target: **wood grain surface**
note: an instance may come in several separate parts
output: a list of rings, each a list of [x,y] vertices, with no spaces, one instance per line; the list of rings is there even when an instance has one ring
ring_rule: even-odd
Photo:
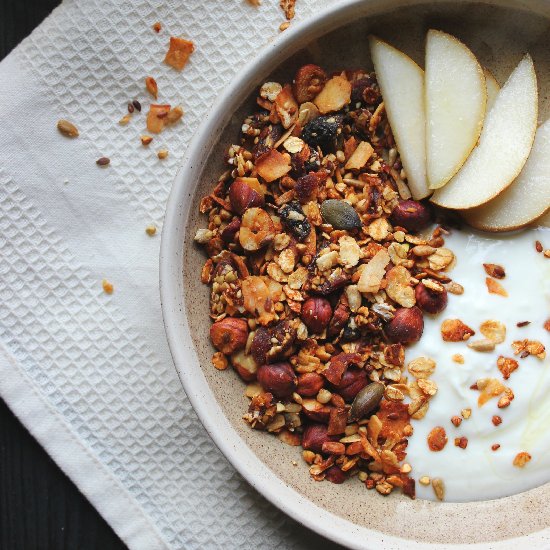
[[[0,399],[0,550],[121,550],[127,548],[100,515],[50,458]],[[59,4],[59,0],[0,0],[0,58],[4,57],[24,38]]]

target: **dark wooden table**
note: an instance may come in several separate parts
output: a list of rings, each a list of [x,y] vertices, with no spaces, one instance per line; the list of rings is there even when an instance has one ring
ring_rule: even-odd
[[[43,450],[0,399],[0,550],[89,550],[121,550],[127,548],[93,507]],[[25,37],[59,4],[61,0],[0,0],[0,58],[4,57]]]

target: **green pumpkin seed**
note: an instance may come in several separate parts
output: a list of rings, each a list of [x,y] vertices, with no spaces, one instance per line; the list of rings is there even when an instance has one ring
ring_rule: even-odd
[[[356,396],[352,404],[349,415],[350,421],[360,420],[375,409],[380,402],[384,394],[385,387],[382,383],[374,382],[361,389]]]
[[[359,216],[353,207],[348,203],[342,200],[332,199],[328,199],[323,202],[320,209],[323,220],[327,223],[333,226],[334,229],[347,230],[359,229],[362,225]]]

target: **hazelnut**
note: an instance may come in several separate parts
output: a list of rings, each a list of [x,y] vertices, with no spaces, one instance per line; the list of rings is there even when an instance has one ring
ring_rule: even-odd
[[[242,215],[248,208],[255,207],[262,207],[264,204],[264,198],[261,194],[238,177],[231,185],[229,189],[229,198],[232,208],[237,214]]]
[[[328,325],[332,316],[332,309],[328,300],[321,297],[313,297],[306,300],[302,306],[301,317],[302,320],[309,330],[314,333],[321,333]]]
[[[423,310],[428,313],[433,314],[439,313],[445,309],[447,305],[448,299],[447,291],[443,288],[440,292],[432,290],[425,286],[423,283],[419,283],[415,289],[415,296],[417,305]]]
[[[323,378],[320,374],[313,372],[301,374],[298,378],[297,393],[302,396],[308,397],[312,397],[318,394],[319,390],[323,388],[324,382]]]
[[[411,308],[399,308],[395,313],[394,317],[386,326],[385,333],[389,340],[393,342],[398,342],[403,344],[417,342],[420,338],[423,332],[424,326],[423,316],[421,310],[415,306]]]
[[[257,376],[258,381],[265,391],[272,393],[276,397],[281,398],[290,396],[295,391],[297,384],[297,378],[292,367],[289,363],[276,363],[267,365],[263,365],[258,369]]]
[[[255,380],[258,366],[254,359],[251,355],[246,355],[243,349],[231,355],[231,363],[233,367],[237,372],[242,379],[246,382],[251,382]]]
[[[329,436],[327,432],[327,427],[322,424],[310,424],[304,430],[302,440],[302,445],[303,449],[312,451],[317,453],[321,453],[323,444],[329,442],[338,441],[338,436]]]
[[[337,466],[333,466],[325,471],[325,479],[335,484],[340,484],[344,482],[347,478],[346,474]]]
[[[354,399],[358,392],[368,384],[367,372],[363,369],[359,369],[354,367],[350,367],[345,371],[339,384],[333,386],[334,389],[345,401],[350,402]]]
[[[222,230],[221,234],[221,238],[224,242],[228,244],[234,242],[236,235],[240,228],[241,222],[239,218],[235,218]]]
[[[320,403],[315,399],[302,399],[302,412],[310,419],[316,422],[328,423],[330,418],[331,407],[324,405]]]
[[[431,220],[431,213],[429,207],[419,202],[410,199],[408,200],[401,200],[392,212],[390,220],[393,224],[404,228],[408,231],[415,232],[419,231],[428,226]]]
[[[224,354],[231,354],[245,347],[248,336],[248,325],[246,319],[227,317],[214,323],[210,329],[210,338],[215,347]]]

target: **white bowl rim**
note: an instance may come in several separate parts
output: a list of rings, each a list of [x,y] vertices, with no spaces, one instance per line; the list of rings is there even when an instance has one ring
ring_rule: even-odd
[[[231,81],[220,94],[189,145],[168,197],[162,233],[159,263],[160,294],[164,325],[171,354],[183,387],[205,429],[223,454],[243,477],[268,500],[293,519],[334,542],[359,550],[390,549],[429,548],[475,549],[516,549],[519,543],[541,548],[550,541],[550,527],[525,536],[487,543],[451,544],[424,543],[389,535],[363,527],[337,516],[315,504],[284,483],[244,444],[223,413],[208,387],[190,337],[190,331],[185,314],[183,320],[177,316],[185,300],[176,282],[182,274],[181,247],[190,208],[182,206],[192,193],[186,183],[202,172],[202,164],[194,159],[206,159],[220,130],[226,125],[227,115],[235,110],[246,96],[242,92],[245,82],[257,81],[262,68],[275,66],[298,41],[302,33],[321,34],[324,27],[328,30],[350,21],[354,10],[360,10],[360,17],[364,17],[365,5],[381,5],[386,0],[341,0],[334,5],[326,7],[313,16],[292,26],[263,48]],[[523,3],[505,0],[476,0],[480,3],[517,6]],[[428,4],[429,0],[404,0],[401,5]],[[456,0],[438,0],[442,3],[452,3]]]

